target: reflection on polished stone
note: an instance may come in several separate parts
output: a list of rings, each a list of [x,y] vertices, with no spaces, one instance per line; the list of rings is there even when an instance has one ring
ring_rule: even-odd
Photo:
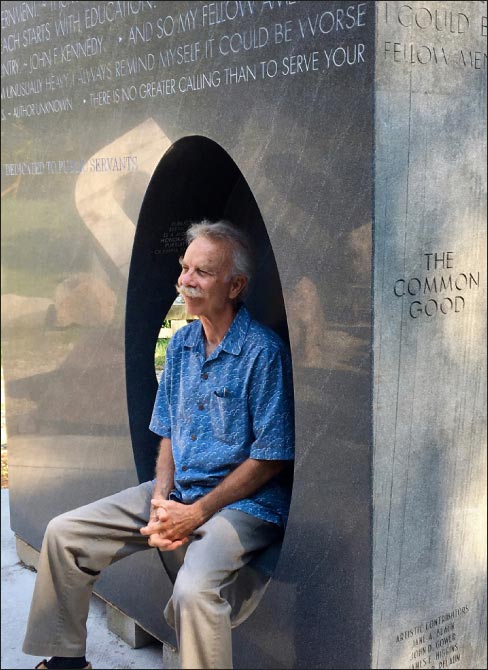
[[[68,278],[56,288],[55,299],[56,323],[62,327],[73,325],[97,326],[111,324],[114,318],[117,299],[115,292],[110,288],[106,282],[96,276],[85,273],[79,273]]]
[[[322,306],[317,288],[313,282],[307,277],[303,277],[289,294],[287,300],[290,328],[290,339],[295,352],[302,352],[299,360],[304,367],[311,368],[346,370],[353,372],[361,372],[361,368],[358,364],[364,357],[368,347],[368,341],[352,335],[342,329],[340,325],[328,322],[325,315],[327,310]]]
[[[77,208],[85,224],[122,275],[126,277],[128,273],[136,222],[126,214],[124,205],[126,198],[141,202],[151,176],[162,155],[170,146],[169,139],[153,119],[149,118],[107,145],[100,148],[87,160],[101,170],[82,172],[76,182],[75,197]],[[125,165],[123,171],[103,171],[110,164],[101,162],[120,156],[135,157],[134,161]]]

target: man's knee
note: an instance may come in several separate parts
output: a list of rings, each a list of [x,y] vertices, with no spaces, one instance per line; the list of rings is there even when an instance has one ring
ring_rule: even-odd
[[[174,585],[172,597],[174,602],[180,605],[193,604],[199,600],[214,599],[216,591],[208,581],[203,578],[196,575],[189,575],[185,570],[180,570]]]
[[[69,511],[53,518],[47,525],[45,533],[45,541],[50,543],[55,542],[57,543],[66,541],[67,538],[71,538],[77,534],[76,530],[78,523],[74,516]]]

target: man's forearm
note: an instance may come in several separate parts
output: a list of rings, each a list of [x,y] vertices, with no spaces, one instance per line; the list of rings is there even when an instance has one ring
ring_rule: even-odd
[[[218,484],[214,489],[192,505],[199,520],[199,526],[212,517],[217,511],[230,504],[250,496],[284,468],[286,461],[258,460],[249,458],[241,464]]]
[[[171,440],[168,438],[162,438],[160,445],[159,452],[156,464],[156,470],[155,474],[156,482],[154,490],[154,495],[160,496],[166,500],[174,486],[174,462],[172,452]]]
[[[218,511],[227,505],[250,496],[284,468],[286,461],[270,461],[247,459],[223,480],[209,493],[194,503],[189,505],[182,504],[174,501],[165,501],[153,500],[155,516],[147,526],[141,529],[141,534],[150,536],[148,541],[150,545],[165,550],[172,550],[187,542],[192,532],[208,520]]]

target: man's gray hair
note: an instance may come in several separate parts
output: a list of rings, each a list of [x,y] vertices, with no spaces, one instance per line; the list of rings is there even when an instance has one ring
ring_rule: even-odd
[[[186,234],[188,245],[199,237],[203,237],[213,240],[226,241],[231,245],[233,256],[233,276],[238,275],[243,275],[247,278],[248,286],[253,274],[253,263],[251,246],[247,236],[238,228],[230,222],[223,220],[212,222],[208,220],[204,220],[200,222],[192,224],[188,229]]]

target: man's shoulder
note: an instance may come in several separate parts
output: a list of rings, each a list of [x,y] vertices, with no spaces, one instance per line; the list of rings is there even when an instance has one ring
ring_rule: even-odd
[[[186,344],[193,344],[199,336],[201,323],[198,319],[196,319],[178,329],[171,337],[170,342],[171,348],[174,350],[182,347]]]
[[[256,320],[251,318],[247,335],[246,342],[251,348],[264,349],[271,353],[278,352],[288,355],[289,353],[287,346],[279,335],[271,328]]]

